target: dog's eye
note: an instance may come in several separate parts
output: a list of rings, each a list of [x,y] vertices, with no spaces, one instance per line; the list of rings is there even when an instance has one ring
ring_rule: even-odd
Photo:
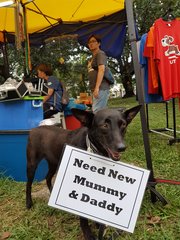
[[[126,128],[126,122],[124,121],[120,121],[119,124],[120,128]]]
[[[121,125],[122,127],[126,127],[126,123],[124,121]]]
[[[104,128],[108,128],[108,124],[106,123],[105,123],[101,126]]]
[[[109,128],[110,124],[111,126],[111,122],[108,118],[106,119],[105,120],[102,124],[102,128],[105,129]]]

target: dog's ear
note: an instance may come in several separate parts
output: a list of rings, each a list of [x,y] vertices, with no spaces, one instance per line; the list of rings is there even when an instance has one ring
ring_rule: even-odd
[[[92,122],[94,118],[94,114],[92,112],[79,109],[73,108],[71,110],[74,116],[80,121],[82,125],[87,127],[90,128],[92,124]]]
[[[127,123],[129,124],[140,110],[140,109],[142,106],[143,105],[139,105],[134,107],[130,109],[129,109],[124,112],[126,119]]]

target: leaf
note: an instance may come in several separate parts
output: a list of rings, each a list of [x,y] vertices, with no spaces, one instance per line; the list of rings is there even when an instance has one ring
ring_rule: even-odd
[[[54,226],[55,220],[54,222],[54,217],[49,217],[51,218],[48,218],[47,222],[48,220],[48,228],[50,228]]]
[[[11,234],[10,232],[4,232],[1,237],[0,240],[3,240],[9,238]]]
[[[156,224],[160,223],[161,218],[159,216],[155,216],[148,219],[148,224]]]

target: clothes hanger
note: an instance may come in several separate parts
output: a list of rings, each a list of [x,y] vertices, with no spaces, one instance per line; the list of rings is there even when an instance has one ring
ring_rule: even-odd
[[[171,8],[170,7],[167,11],[162,17],[163,20],[166,21],[170,22],[174,20],[175,19],[177,18],[173,15],[172,11],[173,13],[173,9]]]

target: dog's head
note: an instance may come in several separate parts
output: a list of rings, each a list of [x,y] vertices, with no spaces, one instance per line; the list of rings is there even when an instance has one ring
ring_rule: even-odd
[[[109,157],[114,160],[119,160],[120,156],[120,152],[124,151],[126,148],[124,141],[124,138],[128,124],[129,124],[139,111],[142,105],[137,106],[132,108],[124,111],[121,109],[103,109],[94,114],[91,112],[78,109],[72,109],[73,114],[82,124],[88,128],[88,136],[91,143],[95,146],[99,153],[105,156]]]

